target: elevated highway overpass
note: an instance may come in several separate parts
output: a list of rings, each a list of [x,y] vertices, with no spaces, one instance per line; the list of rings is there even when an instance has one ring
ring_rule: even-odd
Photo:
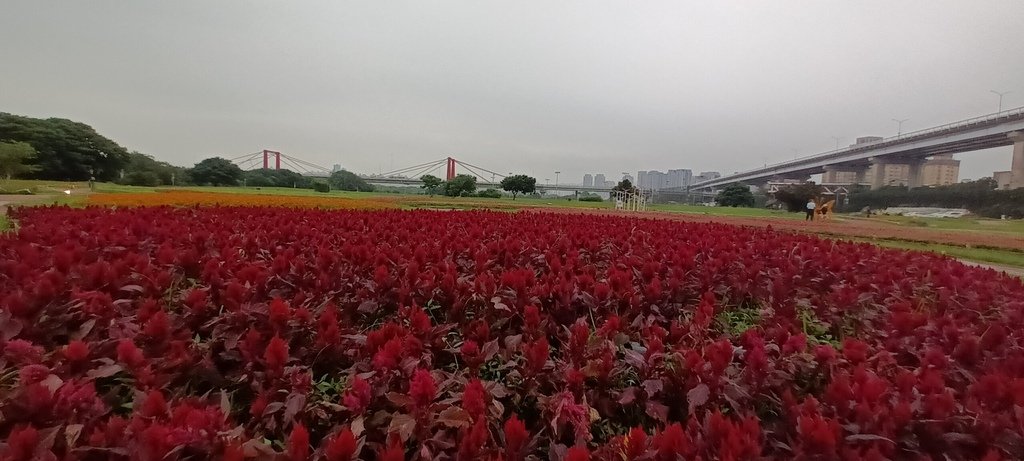
[[[865,143],[856,144],[843,148],[697,183],[690,186],[690,190],[707,190],[739,182],[756,185],[783,179],[801,179],[830,170],[856,172],[859,183],[871,185],[874,189],[883,185],[884,166],[890,164],[908,165],[910,174],[909,185],[915,187],[922,185],[924,160],[934,155],[959,153],[1010,145],[1014,145],[1011,172],[1011,188],[1024,187],[1024,107],[1000,112]],[[876,166],[871,171],[870,178],[868,174],[870,166]]]

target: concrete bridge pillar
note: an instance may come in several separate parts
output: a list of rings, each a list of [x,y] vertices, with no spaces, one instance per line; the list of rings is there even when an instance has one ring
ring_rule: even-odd
[[[908,188],[922,187],[924,184],[924,167],[925,159],[913,159],[906,162],[908,169]]]
[[[871,160],[870,177],[866,179],[872,190],[873,189],[878,189],[886,185],[885,183],[886,171],[886,167],[890,162],[880,158],[872,158]]]
[[[1024,132],[1017,131],[1009,134],[1009,137],[1014,141],[1013,148],[1013,153],[1011,167],[1011,176],[1009,189],[1024,188]]]

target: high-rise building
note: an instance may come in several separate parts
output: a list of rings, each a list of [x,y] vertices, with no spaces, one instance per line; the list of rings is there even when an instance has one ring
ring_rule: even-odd
[[[668,170],[666,181],[666,187],[671,188],[681,188],[689,186],[691,183],[693,174],[691,170],[687,169],[675,169],[673,170]]]
[[[341,170],[341,165],[339,164],[334,164],[333,167],[332,172],[337,172]]]
[[[712,179],[717,179],[721,177],[720,173],[716,171],[708,171],[706,172],[701,172],[700,174],[693,178],[691,184],[695,184],[700,182],[714,180]]]
[[[594,177],[594,186],[597,187],[607,187],[606,183],[605,176],[604,174],[596,174]]]
[[[628,180],[630,183],[635,185],[636,184],[632,175],[631,175],[627,173],[623,175],[622,179],[624,180]]]
[[[635,186],[642,189],[646,187],[645,185],[647,180],[647,171],[640,170],[642,171],[638,171],[637,178],[637,182],[636,180]]]
[[[583,186],[586,187],[593,187],[594,185],[594,179],[592,175],[590,174],[585,174],[583,177]]]
[[[960,161],[953,158],[953,154],[936,155],[924,163],[922,173],[923,175],[922,184],[926,186],[939,185],[949,185],[958,183]]]

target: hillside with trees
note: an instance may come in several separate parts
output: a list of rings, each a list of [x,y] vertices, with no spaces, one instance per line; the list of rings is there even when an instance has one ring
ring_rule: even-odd
[[[14,143],[21,142],[30,145],[36,153],[27,163],[32,168],[17,175],[29,179],[66,180],[85,181],[93,177],[101,181],[112,181],[118,178],[131,159],[130,153],[116,142],[98,133],[90,126],[84,123],[60,118],[41,119],[4,113],[0,113],[0,142]]]

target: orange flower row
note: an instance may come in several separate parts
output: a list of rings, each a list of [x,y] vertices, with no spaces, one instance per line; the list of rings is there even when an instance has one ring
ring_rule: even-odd
[[[217,206],[270,206],[296,208],[368,209],[377,209],[398,208],[397,204],[391,201],[376,199],[361,199],[325,196],[271,195],[223,193],[200,191],[176,190],[151,193],[107,193],[93,194],[88,197],[87,204],[92,205],[134,207],[139,206]]]

